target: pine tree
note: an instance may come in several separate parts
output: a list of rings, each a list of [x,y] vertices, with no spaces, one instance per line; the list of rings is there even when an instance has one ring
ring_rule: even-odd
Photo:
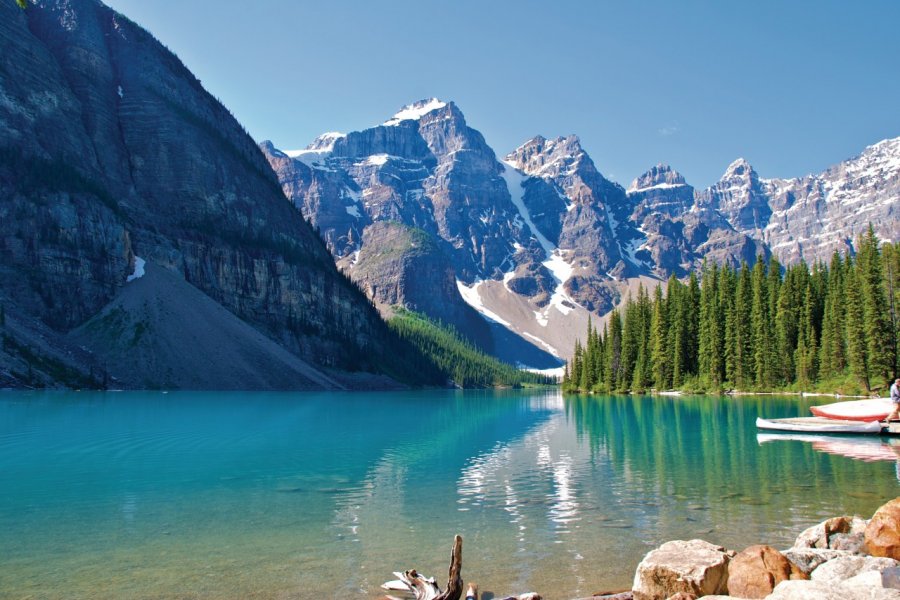
[[[579,389],[582,380],[583,358],[583,349],[580,340],[576,339],[576,340],[573,352],[571,376],[571,381],[575,389]]]
[[[821,377],[830,377],[842,374],[847,366],[845,335],[845,264],[837,250],[833,255],[827,278],[827,291],[825,298],[821,329],[821,338],[819,352],[819,361]]]
[[[639,285],[637,305],[638,305],[639,322],[638,351],[634,374],[631,388],[636,391],[648,389],[652,384],[652,366],[650,341],[651,335],[652,305],[646,290],[643,285]]]
[[[863,298],[864,329],[866,334],[869,378],[871,383],[886,383],[894,370],[895,360],[893,349],[890,315],[886,296],[879,244],[872,225],[870,224],[867,233],[860,237],[858,244],[859,250],[857,265],[858,276]]]
[[[892,379],[896,379],[900,373],[900,314],[898,314],[900,298],[900,243],[894,245],[886,243],[883,249],[887,298],[890,314],[890,320],[892,325],[893,337],[891,344],[893,349],[894,361]]]
[[[751,336],[755,370],[755,384],[763,389],[771,389],[773,384],[772,333],[768,294],[769,290],[767,273],[764,261],[759,258],[753,268],[752,277]]]
[[[662,289],[659,284],[654,290],[653,313],[651,324],[651,341],[650,346],[653,377],[653,384],[660,389],[667,389],[671,383],[671,371],[668,358],[667,344],[668,334],[668,323],[666,302],[662,293]]]
[[[608,326],[608,336],[606,341],[607,349],[607,359],[605,367],[607,377],[606,388],[611,391],[618,390],[622,367],[622,338],[623,326],[621,317],[618,309],[613,309],[610,315]]]
[[[856,268],[849,268],[846,274],[845,290],[846,294],[845,313],[845,322],[848,366],[854,376],[867,390],[871,389],[870,384],[868,362],[868,345],[865,334],[864,323],[863,295]]]
[[[634,371],[637,360],[637,356],[640,343],[639,338],[641,330],[639,310],[637,303],[633,301],[629,292],[624,309],[624,321],[622,345],[622,355],[620,372],[618,378],[616,388],[620,390],[628,389],[633,379]]]
[[[775,317],[775,373],[778,383],[783,384],[792,380],[795,372],[794,361],[798,338],[798,311],[800,303],[794,303],[793,284],[794,277],[789,276],[779,289]],[[804,346],[807,340],[803,340]]]
[[[743,262],[737,278],[734,307],[732,314],[733,373],[728,377],[738,389],[747,389],[753,386],[755,382],[755,359],[753,350],[751,320],[751,316],[753,301],[753,292],[749,266]]]

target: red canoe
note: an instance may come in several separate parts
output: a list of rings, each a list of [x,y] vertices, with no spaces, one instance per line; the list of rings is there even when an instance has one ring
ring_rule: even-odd
[[[817,416],[833,419],[860,421],[879,421],[885,419],[893,409],[893,404],[889,398],[878,398],[863,400],[838,402],[826,405],[810,407],[810,411]]]

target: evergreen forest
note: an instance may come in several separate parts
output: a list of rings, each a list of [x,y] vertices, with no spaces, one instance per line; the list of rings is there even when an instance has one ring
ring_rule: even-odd
[[[401,308],[396,308],[396,314],[388,322],[389,327],[403,340],[416,348],[429,363],[429,367],[441,373],[445,380],[460,388],[519,387],[526,385],[549,385],[557,383],[552,377],[521,370],[484,353],[462,337],[456,330],[444,324],[432,320],[421,314]]]
[[[760,257],[752,267],[745,263],[736,268],[707,263],[683,282],[673,277],[650,292],[642,287],[612,312],[602,330],[589,324],[585,343],[576,341],[572,360],[567,364],[562,384],[565,392],[616,392],[679,389],[690,391],[815,391],[887,394],[887,386],[898,374],[898,325],[896,297],[900,281],[900,244],[880,244],[871,226],[858,240],[856,254],[834,254],[829,264],[817,263],[810,267],[803,262],[784,268],[774,257],[767,261]]]

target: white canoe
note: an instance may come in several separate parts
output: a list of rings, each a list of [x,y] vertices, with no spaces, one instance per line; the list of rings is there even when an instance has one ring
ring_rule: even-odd
[[[893,404],[889,398],[878,398],[862,400],[837,402],[825,405],[810,407],[810,411],[816,416],[831,419],[858,421],[879,421],[885,419],[893,409]]]
[[[758,429],[777,431],[812,433],[847,434],[877,434],[881,432],[882,424],[877,421],[867,422],[844,420],[840,420],[818,417],[800,417],[798,418],[776,419],[769,420],[757,418],[756,423]]]

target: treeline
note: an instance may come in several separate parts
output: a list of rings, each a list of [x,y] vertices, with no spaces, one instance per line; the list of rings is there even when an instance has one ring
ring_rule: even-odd
[[[698,391],[818,389],[846,392],[881,390],[898,373],[898,321],[895,300],[900,283],[900,244],[880,244],[871,228],[859,239],[856,256],[833,254],[830,264],[816,263],[811,269],[803,262],[784,269],[774,257],[767,263],[759,258],[752,268],[745,263],[737,269],[704,263],[699,279],[693,272],[686,283],[670,277],[665,287],[657,286],[651,296],[643,287],[612,313],[601,332],[589,323],[586,342],[576,341],[572,361],[567,365],[562,384],[565,391],[613,392],[679,388]]]
[[[415,346],[433,366],[441,372],[447,381],[463,388],[484,388],[502,386],[520,387],[524,384],[556,384],[555,380],[547,376],[520,370],[483,353],[461,337],[454,329],[429,319],[423,315],[400,308],[396,315],[388,321],[389,327],[403,339]]]

